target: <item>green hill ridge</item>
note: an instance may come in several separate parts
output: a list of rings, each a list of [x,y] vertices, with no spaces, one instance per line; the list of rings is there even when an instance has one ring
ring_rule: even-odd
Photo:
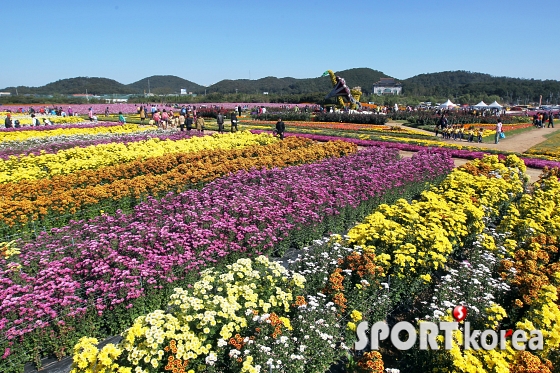
[[[111,94],[128,94],[141,95],[148,92],[159,95],[164,94],[179,94],[182,88],[195,94],[211,93],[224,94],[261,94],[265,92],[277,95],[293,95],[327,93],[332,87],[329,77],[320,77],[299,79],[290,77],[278,78],[272,76],[254,80],[244,79],[231,80],[226,79],[207,87],[173,75],[154,75],[127,85],[111,79],[95,77],[79,77],[59,80],[40,87],[29,87],[21,86],[4,88],[3,91],[21,95],[31,94],[42,95],[51,95],[92,94],[96,95]],[[482,94],[493,95],[514,100],[526,99],[538,100],[540,95],[557,102],[560,97],[560,82],[555,80],[541,80],[497,77],[487,74],[465,71],[446,71],[442,72],[421,74],[405,79],[395,79],[402,84],[404,96],[431,96],[457,98],[462,97],[475,97]],[[368,68],[354,68],[335,72],[335,74],[344,78],[350,88],[360,86],[365,95],[371,94],[373,84],[383,78],[391,78],[383,72]]]

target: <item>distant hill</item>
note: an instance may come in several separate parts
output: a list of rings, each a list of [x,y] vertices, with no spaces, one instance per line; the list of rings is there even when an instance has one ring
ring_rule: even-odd
[[[109,93],[124,94],[133,93],[130,88],[123,84],[111,79],[94,77],[79,77],[67,79],[59,80],[41,87],[32,87],[18,86],[17,88],[18,94],[40,94],[44,95],[61,94],[65,95],[76,94],[82,94],[86,93],[97,95]],[[4,89],[4,91],[9,91],[13,94],[16,94],[16,87],[9,87]]]
[[[39,88],[39,93],[44,94],[49,94],[49,92],[56,92],[68,94],[79,94],[87,92],[89,94],[100,95],[108,92],[122,94],[129,93],[131,90],[121,83],[111,79],[103,78],[78,77],[69,79],[61,80],[51,83]]]
[[[166,94],[179,93],[181,89],[186,89],[187,92],[200,93],[204,92],[205,87],[185,79],[176,76],[168,75],[163,76],[159,75],[157,76],[152,76],[127,85],[131,89],[135,92],[141,94],[150,92],[156,94]]]
[[[17,87],[18,95],[32,94],[49,95],[57,94],[64,95],[87,93],[96,95],[111,94],[142,94],[149,91],[155,94],[177,94],[182,89],[198,94],[203,94],[206,88],[207,94],[252,94],[265,92],[285,97],[294,97],[308,94],[315,99],[319,99],[331,89],[330,78],[319,76],[314,78],[298,79],[290,77],[279,78],[270,77],[254,80],[243,79],[231,80],[223,80],[213,85],[206,87],[180,77],[168,75],[156,75],[126,85],[110,79],[102,78],[81,77],[61,80],[39,87]],[[444,97],[459,99],[464,102],[470,102],[488,96],[495,96],[511,101],[538,101],[541,94],[544,101],[558,102],[560,98],[560,82],[553,80],[534,80],[492,76],[487,74],[464,71],[446,71],[436,73],[422,74],[402,80],[396,79],[403,85],[403,94],[407,96],[421,96]],[[335,72],[336,75],[343,77],[350,88],[360,86],[364,95],[370,94],[373,84],[383,78],[392,77],[380,71],[368,68],[355,68]],[[2,90],[16,94],[16,87],[8,87]],[[318,74],[324,72],[319,69]]]
[[[548,98],[556,103],[560,98],[560,82],[555,80],[539,80],[492,76],[488,74],[476,73],[465,71],[446,71],[437,73],[422,74],[402,80],[404,94],[410,96],[427,96],[454,97],[465,96],[469,102],[469,97],[479,97],[483,95],[500,97],[510,102],[521,101],[538,101],[540,95],[543,95],[543,103]]]
[[[141,94],[149,92],[156,94],[168,94],[179,93],[181,89],[185,89],[189,92],[200,94],[206,89],[208,93],[221,93],[225,94],[238,93],[244,93],[249,94],[267,92],[271,94],[295,94],[325,92],[331,88],[330,78],[326,77],[299,79],[288,77],[282,78],[270,77],[254,80],[243,79],[233,80],[223,80],[208,87],[203,86],[188,80],[172,75],[158,75],[145,78],[136,82],[126,85],[110,79],[100,78],[80,77],[60,80],[41,87],[27,87],[21,86],[17,87],[18,94],[42,94],[49,95],[56,94],[67,95],[88,93],[96,95],[109,94]],[[371,85],[382,77],[390,77],[379,71],[367,68],[358,68],[335,72],[335,74],[343,77],[349,87],[360,86],[365,94],[371,92]],[[2,90],[16,93],[16,87],[7,87]]]
[[[283,78],[267,77],[256,80],[249,80],[245,79],[237,80],[223,80],[209,87],[209,92],[228,93],[247,93],[256,93],[269,92],[269,94],[297,94],[321,92],[326,92],[332,88],[332,85],[329,77],[322,77],[299,79],[288,77]],[[365,94],[370,94],[373,83],[377,82],[382,77],[390,77],[379,71],[367,68],[356,68],[335,72],[335,75],[343,77],[350,88],[360,86]]]
[[[488,74],[468,72],[469,71],[446,71],[444,72],[421,74],[401,81],[407,84],[416,84],[428,87],[439,85],[460,85],[490,81],[495,78]]]

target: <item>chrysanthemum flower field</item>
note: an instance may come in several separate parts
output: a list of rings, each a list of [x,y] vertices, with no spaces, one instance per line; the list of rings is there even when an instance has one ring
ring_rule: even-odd
[[[398,150],[375,145],[359,149],[354,143],[293,137],[280,140],[268,134],[241,133],[204,136],[165,132],[146,126],[98,124],[62,133],[54,128],[15,137],[0,132],[0,367],[1,372],[22,372],[26,364],[40,365],[41,358],[73,356],[73,372],[325,372],[331,370],[358,372],[552,372],[560,362],[557,354],[560,332],[557,290],[559,283],[558,252],[560,187],[557,170],[546,170],[536,183],[528,184],[523,161],[516,157],[485,156],[455,170],[450,152],[422,150],[410,158],[399,158]],[[387,342],[377,351],[353,350],[358,323],[409,321],[417,327],[424,321],[451,321],[451,309],[458,304],[468,308],[467,320],[478,329],[540,329],[544,338],[544,349],[518,351],[509,339],[505,350],[464,350],[462,329],[453,333],[452,349],[398,351]],[[121,334],[120,342],[97,347],[103,339]]]

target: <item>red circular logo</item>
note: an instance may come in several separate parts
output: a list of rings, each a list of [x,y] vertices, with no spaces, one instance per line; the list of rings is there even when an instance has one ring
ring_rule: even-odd
[[[467,313],[467,309],[465,306],[459,305],[461,306],[456,306],[453,310],[452,314],[456,321],[460,322],[464,320],[466,317]]]

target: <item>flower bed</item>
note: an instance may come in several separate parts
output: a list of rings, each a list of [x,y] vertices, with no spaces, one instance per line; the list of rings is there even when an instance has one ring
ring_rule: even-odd
[[[55,125],[60,125],[75,124],[84,122],[84,118],[71,116],[73,117],[66,116],[66,117],[50,115],[39,115],[35,116],[41,121],[41,125],[45,124],[41,119],[49,119],[50,122]],[[27,127],[13,128],[15,130],[30,129],[26,126],[34,126],[33,125],[33,119],[29,115],[21,114],[11,114],[12,123],[13,121],[18,120],[21,126],[25,126]],[[3,124],[6,117],[5,113],[4,115],[0,115],[0,120]],[[8,130],[10,129],[2,128],[2,130]],[[36,129],[41,127],[32,127]]]
[[[515,202],[524,190],[524,165],[515,156],[501,162],[494,156],[473,162],[451,173],[442,184],[423,193],[420,200],[410,203],[402,200],[393,205],[382,205],[352,230],[346,240],[335,237],[315,242],[289,264],[290,272],[262,257],[241,260],[223,271],[206,271],[199,282],[187,289],[175,288],[166,308],[140,317],[123,334],[124,340],[118,345],[111,344],[98,351],[96,339],[84,338],[74,348],[74,373],[102,368],[142,373],[156,370],[254,372],[277,370],[288,372],[323,372],[342,359],[350,370],[382,373],[386,364],[406,370],[474,372],[550,372],[552,364],[545,359],[560,345],[560,312],[557,305],[558,265],[547,261],[559,233],[546,237],[557,223],[560,185],[555,174],[536,186],[535,199],[526,196]],[[541,328],[546,336],[545,348],[540,356],[528,351],[515,351],[508,339],[506,351],[463,350],[458,347],[462,332],[455,332],[451,351],[442,349],[442,339],[438,339],[439,350],[418,351],[416,347],[409,354],[400,354],[387,345],[382,348],[396,358],[374,351],[359,355],[349,347],[355,339],[356,322],[365,321],[409,321],[417,324],[425,320],[448,320],[455,297],[469,307],[467,322],[495,329],[507,322],[523,329]],[[530,285],[519,287],[528,306],[520,313],[507,306],[506,293],[515,294],[515,282]],[[534,221],[535,207],[552,198],[554,202]],[[526,234],[548,244],[546,255]],[[426,310],[414,311],[415,307],[431,309],[433,316],[413,319]],[[506,276],[502,279],[494,270],[500,258],[505,259],[500,265]],[[479,290],[481,281],[493,288],[486,292]],[[392,319],[391,313],[403,305],[405,310]],[[525,228],[534,223],[543,224],[532,232]],[[488,225],[501,222],[494,234]],[[529,273],[543,278],[536,283]],[[515,264],[510,255],[517,256]]]
[[[12,156],[50,154],[57,153],[58,151],[73,148],[82,148],[96,145],[112,143],[121,143],[126,144],[132,142],[144,141],[153,138],[157,138],[161,140],[169,140],[173,141],[199,135],[198,133],[178,132],[171,132],[158,129],[146,128],[142,128],[141,132],[125,133],[113,133],[66,135],[33,138],[23,141],[0,142],[0,158],[5,160]]]
[[[320,113],[315,115],[314,120],[318,122],[338,122],[349,123],[364,124],[379,125],[383,125],[388,122],[388,118],[384,115],[374,114],[359,114],[337,113]]]
[[[111,143],[81,148],[74,148],[60,151],[55,154],[47,154],[36,156],[27,156],[13,157],[7,160],[0,161],[0,183],[16,182],[22,180],[33,180],[51,177],[57,175],[67,174],[81,170],[90,170],[133,161],[137,159],[146,159],[173,153],[186,152],[193,152],[204,149],[227,149],[275,142],[279,140],[267,134],[259,135],[254,135],[247,132],[242,133],[213,136],[195,137],[173,141],[168,140],[162,141],[156,138],[143,141],[124,144],[120,143]]]
[[[378,146],[407,151],[412,151],[416,152],[428,148],[425,146],[395,142],[389,142],[342,137],[310,134],[295,134],[285,133],[286,137],[294,136],[307,138],[318,141],[331,141],[335,139],[343,141],[347,141],[363,147]],[[439,153],[449,153],[452,157],[468,159],[478,159],[482,158],[486,155],[491,154],[498,151],[491,149],[484,149],[483,151],[475,150],[468,150],[433,147],[428,147],[432,152]],[[527,167],[542,169],[547,168],[556,168],[560,167],[560,161],[523,157],[521,154],[520,157],[524,162]],[[497,155],[501,159],[505,159],[508,153],[502,151]],[[253,133],[262,133],[268,131],[252,130]]]
[[[1,346],[12,350],[11,362],[23,362],[32,354],[49,353],[63,355],[64,349],[85,334],[104,335],[118,332],[138,316],[162,306],[175,286],[189,284],[191,277],[202,268],[235,259],[237,255],[247,255],[268,252],[282,253],[289,247],[297,247],[328,232],[341,232],[379,203],[400,196],[415,194],[424,188],[427,181],[434,181],[452,169],[450,158],[425,153],[399,161],[397,151],[373,148],[350,156],[284,169],[241,172],[213,182],[202,188],[167,197],[160,201],[150,200],[136,207],[132,215],[101,216],[89,221],[73,221],[66,227],[42,234],[34,241],[21,246],[21,253],[16,261],[22,269],[15,271],[2,259],[2,287],[0,293],[3,300],[0,323],[6,342]]]
[[[0,147],[4,149],[16,149],[20,148],[26,144],[48,142],[51,137],[61,138],[68,137],[72,137],[78,135],[88,135],[92,136],[97,135],[120,134],[130,134],[139,133],[147,131],[152,131],[156,129],[156,127],[149,126],[141,127],[135,124],[127,124],[125,125],[117,125],[85,128],[61,129],[63,128],[47,131],[28,131],[20,133],[7,133],[3,138],[0,134]],[[7,159],[3,159],[0,163],[5,163]]]
[[[390,127],[386,125],[368,125],[347,123],[331,122],[308,122],[304,121],[290,122],[283,120],[290,127],[298,127],[314,129],[330,129],[346,131],[367,131],[385,133],[395,133],[411,135],[416,135],[425,137],[432,136],[404,127]],[[273,127],[276,121],[241,121],[241,123],[252,127],[258,125]]]
[[[300,138],[291,138],[284,141],[233,149],[212,149],[189,153],[177,153],[105,167],[95,170],[85,170],[66,175],[59,175],[52,178],[28,181],[24,180],[14,183],[0,184],[0,194],[4,197],[0,202],[0,232],[6,235],[30,231],[37,226],[42,226],[48,229],[64,225],[71,219],[92,217],[104,213],[113,213],[120,209],[128,211],[149,196],[161,196],[171,191],[179,192],[196,187],[229,173],[256,168],[284,167],[352,153],[358,149],[355,145],[345,142],[329,142],[319,143]]]
[[[31,134],[35,135],[35,137],[42,136],[51,136],[54,134],[50,131],[57,131],[64,130],[66,131],[61,133],[69,133],[69,130],[82,129],[87,129],[108,127],[123,126],[117,123],[111,122],[101,122],[97,123],[91,123],[64,125],[57,125],[36,127],[16,128],[0,128],[0,138],[8,138],[18,136],[34,137]],[[35,134],[36,132],[40,133],[47,132],[43,135]]]

